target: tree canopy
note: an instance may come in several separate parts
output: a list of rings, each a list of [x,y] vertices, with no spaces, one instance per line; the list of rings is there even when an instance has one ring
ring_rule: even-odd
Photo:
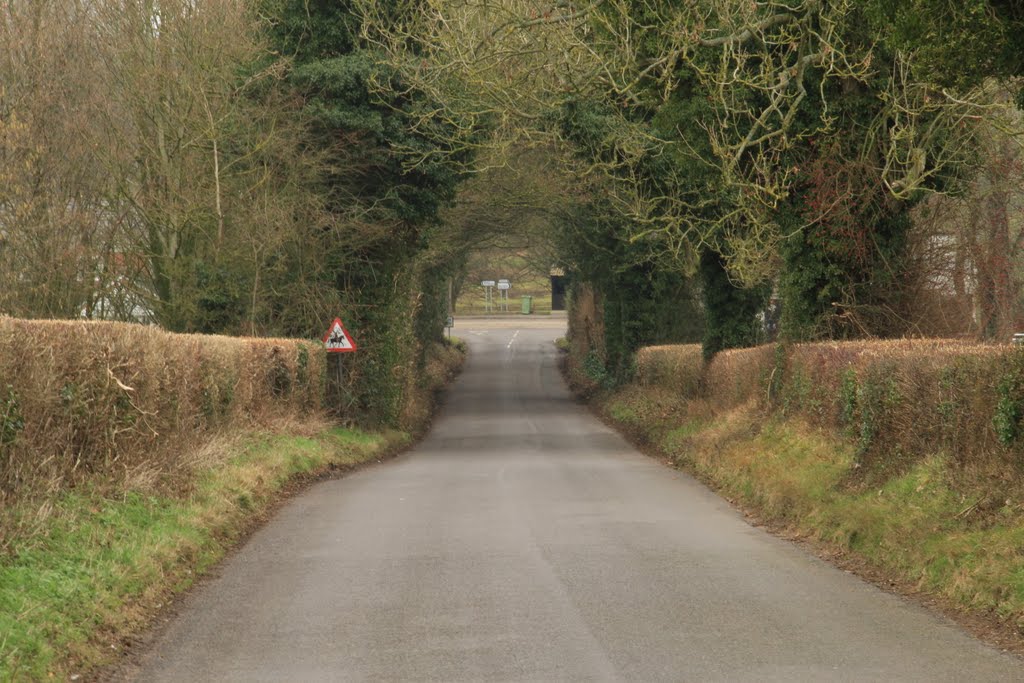
[[[176,330],[312,336],[341,309],[365,350],[352,368],[353,408],[389,421],[399,420],[402,393],[424,361],[421,340],[439,338],[449,282],[459,283],[469,251],[514,224],[589,290],[605,321],[602,362],[611,378],[629,375],[632,352],[641,344],[703,337],[706,353],[757,343],[776,330],[766,322],[781,305],[781,333],[789,338],[902,335],[918,330],[921,292],[938,300],[972,295],[979,332],[1003,335],[1017,314],[1016,225],[1012,217],[1022,116],[1016,106],[1024,73],[1024,10],[1014,0],[756,0],[184,0],[127,4],[116,0],[13,0],[0,9],[0,300],[9,314],[144,319]],[[992,220],[924,221],[946,205],[954,217],[969,200]],[[942,277],[924,273],[922,264],[940,251],[951,265]]]

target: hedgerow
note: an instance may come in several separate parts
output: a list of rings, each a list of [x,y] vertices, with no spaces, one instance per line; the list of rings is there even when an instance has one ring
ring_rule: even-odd
[[[696,345],[649,347],[636,354],[639,382],[673,390],[684,398],[700,400],[719,413],[750,404],[766,415],[798,416],[817,426],[841,434],[853,442],[861,478],[888,476],[905,470],[926,455],[942,453],[960,468],[1014,479],[1024,471],[1024,350],[1012,347],[943,340],[902,340],[894,341],[834,342],[763,346],[722,352],[705,364]]]
[[[0,440],[0,510],[11,510],[21,502],[53,500],[54,496],[88,482],[90,486],[113,489],[126,479],[145,477],[155,489],[178,490],[189,485],[191,472],[188,463],[190,450],[214,430],[255,426],[271,421],[319,414],[323,406],[325,355],[318,343],[283,339],[259,339],[173,334],[151,327],[122,323],[71,321],[28,321],[0,316]],[[10,517],[0,513],[0,548],[15,532]]]

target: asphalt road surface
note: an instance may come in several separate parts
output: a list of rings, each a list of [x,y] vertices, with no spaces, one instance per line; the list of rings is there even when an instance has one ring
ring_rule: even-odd
[[[554,339],[562,334],[563,321],[457,321],[457,332],[470,343],[471,355],[429,437],[408,455],[336,481],[320,483],[288,505],[225,564],[219,576],[195,592],[134,672],[141,681],[970,681],[1024,681],[1022,662],[979,643],[955,626],[902,599],[883,592],[746,523],[731,507],[692,479],[642,455],[572,400],[558,373]]]

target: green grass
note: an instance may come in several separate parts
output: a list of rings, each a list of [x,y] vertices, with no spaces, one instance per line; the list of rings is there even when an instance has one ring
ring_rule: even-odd
[[[511,314],[516,313],[521,315],[522,296],[527,295],[533,296],[532,311],[533,315],[550,315],[552,311],[552,297],[549,289],[545,290],[534,289],[526,290],[518,289],[510,294],[507,313]],[[480,291],[472,291],[462,295],[455,302],[455,317],[462,316],[482,315],[504,313],[500,308],[497,298],[497,290],[495,290],[495,299],[489,314],[486,308],[486,300]],[[476,286],[475,290],[483,289]]]
[[[122,636],[139,627],[173,593],[186,589],[196,577],[218,561],[256,514],[267,507],[284,484],[296,476],[314,472],[331,465],[351,465],[376,457],[386,448],[409,438],[400,434],[381,435],[334,428],[317,436],[251,435],[225,463],[200,475],[189,498],[181,499],[128,492],[112,500],[81,490],[59,499],[43,533],[31,536],[0,560],[0,680],[36,680],[85,672],[115,656]]]
[[[659,410],[660,393],[633,386],[601,398],[604,413],[633,433],[639,433],[666,455],[733,500],[775,524],[856,557],[904,584],[916,585],[964,609],[996,614],[1021,628],[1024,624],[1024,506],[1020,501],[989,501],[985,480],[965,478],[943,453],[925,455],[908,469],[871,484],[858,476],[855,441],[814,428],[797,418],[768,418],[754,410],[741,410],[694,419],[685,409]],[[977,505],[988,501],[982,512]]]
[[[469,273],[455,304],[455,317],[487,314],[484,289],[480,284],[481,280],[508,278],[513,286],[509,291],[508,314],[521,314],[522,296],[528,295],[533,297],[533,315],[550,315],[552,302],[550,278],[546,271],[542,271],[521,253],[511,250],[496,248],[474,255]],[[499,292],[495,287],[492,291],[494,302],[491,313],[505,313],[498,310],[497,301]]]
[[[631,406],[619,403],[608,406],[608,412],[613,419],[621,423],[632,426],[638,424],[639,413]]]
[[[668,431],[663,438],[662,446],[666,452],[677,453],[685,449],[680,446],[686,443],[689,438],[698,433],[704,427],[704,422],[699,420],[694,420],[684,423]]]

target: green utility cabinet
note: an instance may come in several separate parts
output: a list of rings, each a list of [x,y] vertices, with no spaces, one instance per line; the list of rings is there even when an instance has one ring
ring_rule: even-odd
[[[522,314],[531,314],[533,310],[533,296],[522,296]]]

